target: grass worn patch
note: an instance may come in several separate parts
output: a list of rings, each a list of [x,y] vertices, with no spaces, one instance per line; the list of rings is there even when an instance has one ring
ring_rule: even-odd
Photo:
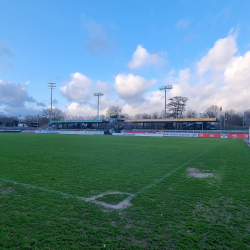
[[[250,148],[241,140],[198,138],[157,138],[135,137],[94,136],[39,134],[0,134],[0,249],[98,249],[102,248],[113,249],[250,249]],[[138,194],[130,202],[134,205],[122,210],[113,210],[82,200],[76,197],[88,197],[114,191]],[[198,169],[200,173],[211,173],[217,178],[197,178],[189,175],[188,168]],[[108,195],[103,197],[107,203],[117,202],[124,197]],[[136,193],[151,183],[157,184],[142,192]],[[167,173],[172,173],[164,179],[160,178]],[[17,183],[5,182],[6,178]],[[26,183],[26,186],[18,183]]]
[[[129,195],[123,194],[109,194],[107,195],[106,195],[102,197],[97,198],[96,200],[105,202],[112,205],[115,205],[126,199]]]

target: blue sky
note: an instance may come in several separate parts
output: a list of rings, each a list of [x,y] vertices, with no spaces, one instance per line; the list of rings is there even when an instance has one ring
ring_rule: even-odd
[[[47,82],[56,82],[57,88],[54,92],[54,106],[64,110],[67,114],[88,116],[96,114],[96,101],[92,92],[100,91],[104,93],[100,103],[101,113],[105,113],[106,109],[113,105],[120,105],[125,112],[130,114],[158,112],[164,109],[164,95],[159,91],[159,87],[166,84],[173,84],[173,90],[168,93],[168,98],[178,95],[190,97],[186,108],[202,112],[211,105],[221,105],[225,109],[233,109],[240,111],[250,108],[250,74],[248,69],[250,65],[250,34],[249,1],[106,1],[67,1],[61,0],[45,1],[23,1],[1,0],[0,5],[1,16],[0,29],[0,114],[9,115],[18,115],[39,114],[41,109],[50,105],[50,93],[47,87]]]

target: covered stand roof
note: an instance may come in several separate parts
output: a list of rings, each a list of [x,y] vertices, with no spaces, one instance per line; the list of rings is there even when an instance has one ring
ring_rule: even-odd
[[[125,120],[125,122],[130,123],[145,123],[152,122],[150,123],[159,122],[215,122],[218,120],[215,118],[180,118],[176,119],[131,119]]]

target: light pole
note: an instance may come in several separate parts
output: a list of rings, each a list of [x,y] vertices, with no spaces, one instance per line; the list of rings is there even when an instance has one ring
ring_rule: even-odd
[[[226,129],[226,125],[227,117],[226,118],[227,114],[226,112],[224,115],[224,129]]]
[[[164,86],[161,86],[159,89],[159,90],[164,91],[165,91],[165,120],[166,118],[166,91],[172,89],[173,88],[172,85],[168,85]]]
[[[104,94],[100,92],[95,92],[97,93],[93,93],[95,94],[93,95],[98,97],[97,113],[97,120],[99,120],[99,97],[104,95]]]
[[[220,130],[223,130],[222,129],[222,118],[221,114],[222,110],[222,106],[220,106]],[[223,131],[221,131],[221,132],[222,132]]]
[[[48,120],[48,127],[49,125],[49,115],[46,115],[46,117]]]
[[[39,121],[39,114],[37,117],[37,127],[39,127],[38,123]]]
[[[52,90],[56,88],[56,83],[48,83],[48,88],[51,89],[51,104],[50,119],[50,124],[52,121]]]

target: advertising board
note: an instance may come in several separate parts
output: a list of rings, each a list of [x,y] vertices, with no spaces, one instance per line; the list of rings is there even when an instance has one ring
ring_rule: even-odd
[[[57,134],[74,134],[89,135],[104,135],[104,131],[56,131],[40,130],[36,130],[35,133],[41,133],[52,134],[50,133]]]
[[[198,137],[198,133],[176,133],[164,132],[163,135],[165,137]]]
[[[249,135],[247,134],[229,134],[228,133],[227,138],[236,139],[248,139],[249,137]]]
[[[221,134],[219,133],[198,133],[198,137],[205,138],[221,138]]]
[[[111,135],[122,136],[143,136],[158,137],[163,137],[163,133],[155,132],[123,132],[121,133],[114,133]]]

